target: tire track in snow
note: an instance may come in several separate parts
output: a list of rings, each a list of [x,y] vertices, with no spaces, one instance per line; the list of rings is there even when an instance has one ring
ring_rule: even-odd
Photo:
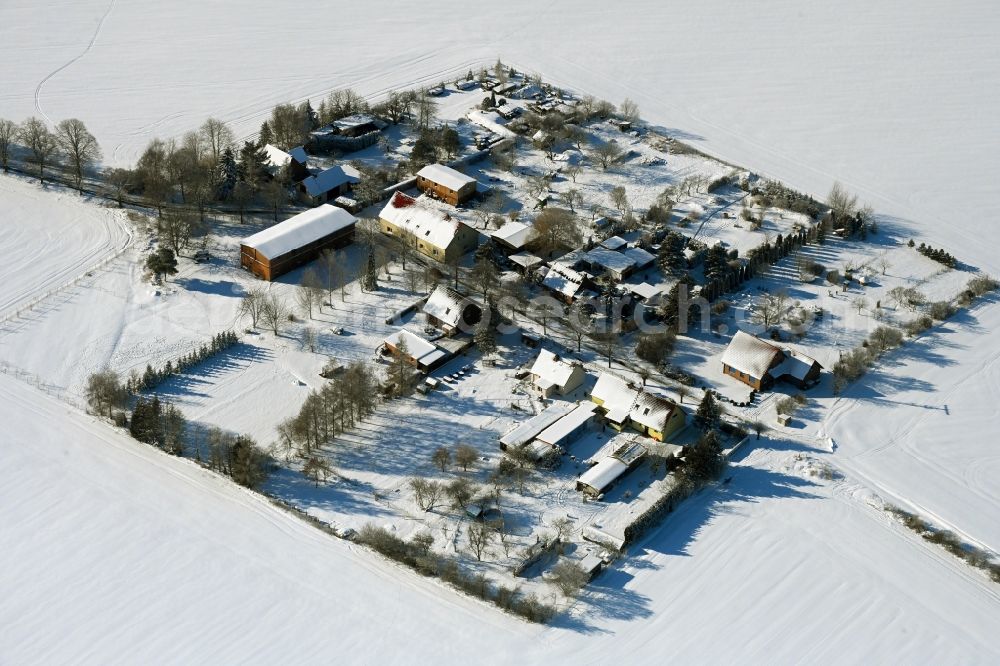
[[[93,35],[83,52],[68,61],[45,76],[37,85],[34,92],[34,106],[36,110],[47,122],[52,123],[54,122],[43,110],[40,103],[40,96],[43,86],[51,79],[88,54],[95,44],[102,30],[104,23],[116,5],[117,0],[112,0],[100,19]]]

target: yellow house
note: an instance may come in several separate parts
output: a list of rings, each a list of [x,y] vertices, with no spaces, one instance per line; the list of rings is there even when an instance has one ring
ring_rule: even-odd
[[[449,214],[423,201],[397,191],[379,214],[379,226],[382,233],[402,239],[423,254],[441,262],[453,261],[478,247],[479,234],[476,230]]]
[[[605,372],[600,375],[591,395],[591,400],[601,408],[604,414],[605,422],[615,430],[621,431],[628,426],[658,441],[664,441],[683,428],[686,422],[686,415],[681,407],[668,398],[641,390],[618,376]]]

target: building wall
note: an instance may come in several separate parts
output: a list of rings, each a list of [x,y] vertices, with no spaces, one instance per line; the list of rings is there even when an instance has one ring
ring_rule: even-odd
[[[438,198],[452,205],[457,205],[469,199],[475,194],[476,186],[474,182],[465,185],[457,191],[451,189],[434,181],[428,179],[418,175],[417,178],[417,186],[421,191],[432,194]]]
[[[325,237],[280,256],[271,258],[267,257],[253,248],[241,244],[241,265],[262,279],[270,281],[289,271],[316,259],[323,250],[340,248],[349,245],[354,239],[355,228],[353,224],[349,227],[338,231]]]

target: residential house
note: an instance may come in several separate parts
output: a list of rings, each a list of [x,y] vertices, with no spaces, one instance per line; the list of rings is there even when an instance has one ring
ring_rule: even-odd
[[[756,390],[766,390],[772,387],[776,380],[787,381],[800,388],[808,388],[818,381],[822,366],[814,359],[793,349],[785,349],[743,331],[737,331],[730,342],[722,357],[723,373],[736,379],[750,386]]]
[[[457,332],[471,332],[473,327],[480,322],[483,314],[483,307],[470,298],[445,285],[438,285],[429,296],[422,309],[429,323],[440,328],[449,336],[453,335]]]
[[[541,349],[529,371],[533,387],[540,397],[549,398],[554,394],[565,395],[572,392],[582,384],[586,377],[586,373],[581,363],[568,361],[548,350]]]
[[[349,193],[354,185],[361,181],[361,173],[351,165],[337,165],[305,178],[299,185],[299,189],[303,196],[314,205],[333,200]]]
[[[509,221],[494,231],[489,234],[500,248],[509,254],[522,252],[528,246],[534,235],[534,230],[532,226],[518,221]]]
[[[380,231],[385,234],[399,238],[413,244],[418,251],[427,256],[442,262],[453,261],[477,247],[480,234],[471,227],[425,200],[411,197],[401,192],[396,192],[379,214]]]
[[[666,397],[641,389],[612,373],[605,372],[600,375],[591,395],[591,400],[601,408],[606,423],[616,430],[621,431],[629,427],[648,436],[657,441],[666,441],[674,434],[683,428],[686,422],[686,415],[681,407]]]
[[[309,176],[307,165],[307,156],[303,147],[294,148],[288,152],[270,144],[264,146],[265,157],[264,168],[272,178],[277,177],[282,169],[286,169],[292,181],[297,183]]]
[[[400,329],[383,340],[382,348],[386,354],[403,358],[407,363],[424,372],[428,372],[440,366],[451,357],[447,351],[419,336],[404,329]]]

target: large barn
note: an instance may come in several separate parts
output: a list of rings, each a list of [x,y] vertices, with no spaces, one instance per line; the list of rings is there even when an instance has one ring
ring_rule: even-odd
[[[263,279],[270,281],[283,274],[317,258],[323,249],[343,247],[351,243],[354,237],[356,218],[345,210],[328,204],[302,212],[280,223],[244,239],[241,244],[241,265]]]

